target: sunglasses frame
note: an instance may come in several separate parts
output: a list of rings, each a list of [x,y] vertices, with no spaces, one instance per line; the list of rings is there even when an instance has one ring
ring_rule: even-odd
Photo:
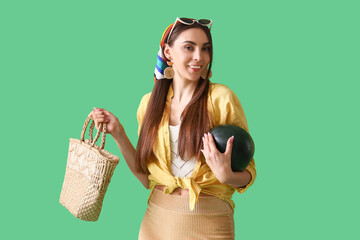
[[[206,19],[201,19],[197,20],[195,19],[185,18],[192,21],[192,23],[188,23],[183,21],[183,20],[180,19],[182,18],[177,17],[169,34],[167,37],[167,43],[175,26],[178,21],[183,24],[188,25],[192,25],[196,22],[203,26],[210,26],[209,30],[211,30],[212,22],[212,20]],[[211,22],[207,24],[202,24],[200,21],[203,20],[207,20]]]

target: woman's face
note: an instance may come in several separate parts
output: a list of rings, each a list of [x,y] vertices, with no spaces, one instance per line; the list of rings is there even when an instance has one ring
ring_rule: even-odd
[[[165,56],[173,62],[173,68],[175,72],[174,78],[180,78],[186,80],[195,81],[199,80],[202,72],[206,69],[210,61],[210,50],[211,46],[207,37],[204,31],[198,28],[191,28],[182,32],[177,38],[174,42],[173,47],[165,46]]]

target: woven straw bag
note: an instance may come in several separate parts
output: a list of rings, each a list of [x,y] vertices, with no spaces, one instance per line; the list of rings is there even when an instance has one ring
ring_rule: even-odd
[[[100,123],[99,130],[94,140],[92,139],[92,135],[95,124],[93,120],[89,130],[90,140],[84,140],[85,131],[91,119],[89,116],[84,124],[80,140],[76,139],[70,138],[69,148],[65,176],[60,196],[60,203],[70,211],[75,217],[85,221],[96,221],[100,214],[104,197],[114,171],[119,161],[119,157],[115,156],[104,149],[106,130],[106,123]],[[103,129],[102,139],[100,147],[94,144],[99,139],[100,129]]]

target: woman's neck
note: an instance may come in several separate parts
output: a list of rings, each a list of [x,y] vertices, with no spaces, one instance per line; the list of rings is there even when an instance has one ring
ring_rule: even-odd
[[[173,92],[174,93],[172,101],[176,101],[178,103],[189,102],[194,92],[198,82],[196,81],[183,80],[179,78],[176,78],[174,77],[172,82]]]

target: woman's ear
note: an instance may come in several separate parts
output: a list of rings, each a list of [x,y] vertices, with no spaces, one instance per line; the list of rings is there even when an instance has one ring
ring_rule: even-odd
[[[171,50],[170,46],[166,43],[165,42],[164,53],[165,57],[169,60],[172,60],[171,54]]]

